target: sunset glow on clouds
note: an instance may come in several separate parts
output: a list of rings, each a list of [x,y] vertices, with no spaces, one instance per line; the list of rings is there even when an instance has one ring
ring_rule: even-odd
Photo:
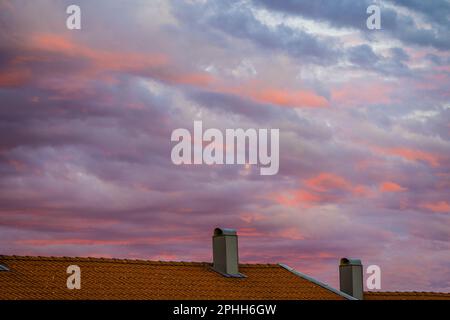
[[[376,264],[382,268],[382,290],[450,291],[450,5],[448,1],[381,0],[382,30],[366,29],[366,8],[372,1],[296,1],[256,0],[236,1],[75,1],[82,9],[82,30],[67,30],[65,8],[74,1],[39,1],[11,0],[0,2],[0,137],[0,254],[86,256],[164,260],[211,261],[211,237],[213,228],[219,225],[238,229],[241,262],[283,262],[336,287],[339,257],[359,257],[365,265]],[[260,176],[258,166],[226,165],[174,166],[170,159],[172,130],[192,127],[194,120],[202,120],[205,128],[280,128],[280,167],[277,176]]]

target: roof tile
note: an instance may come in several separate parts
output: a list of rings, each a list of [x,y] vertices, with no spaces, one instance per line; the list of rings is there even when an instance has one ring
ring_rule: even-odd
[[[47,257],[0,256],[0,264],[6,265],[11,271],[0,273],[0,299],[125,299],[129,300],[140,299],[207,299],[220,300],[227,299],[234,300],[315,299],[343,299],[343,297],[306,279],[298,276],[276,264],[240,264],[239,269],[247,278],[227,278],[214,271],[210,263],[202,262],[173,262],[96,258]],[[67,275],[66,270],[71,263],[81,267],[81,290],[69,290],[66,286]]]

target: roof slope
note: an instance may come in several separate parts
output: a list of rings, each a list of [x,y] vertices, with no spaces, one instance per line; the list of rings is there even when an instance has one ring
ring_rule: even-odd
[[[450,300],[450,293],[428,292],[417,292],[414,291],[410,292],[364,292],[364,299],[367,300]]]
[[[0,256],[0,264],[7,266],[10,271],[0,271],[0,299],[125,299],[129,300],[140,299],[193,299],[217,300],[226,299],[235,300],[246,299],[251,300],[304,299],[345,299],[336,293],[297,275],[276,264],[240,264],[239,269],[247,278],[227,278],[211,269],[211,263],[179,262],[166,262],[93,258],[43,257]],[[81,289],[68,290],[66,286],[68,275],[65,270],[72,264],[81,267]]]

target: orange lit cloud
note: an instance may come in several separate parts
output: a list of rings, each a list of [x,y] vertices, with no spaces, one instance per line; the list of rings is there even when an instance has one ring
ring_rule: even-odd
[[[252,98],[260,102],[267,103],[284,106],[301,107],[328,107],[328,101],[323,97],[316,94],[312,92],[303,90],[295,91],[291,91],[280,89],[272,88],[268,88],[263,90],[249,93]]]
[[[31,50],[28,54],[22,54],[13,60],[14,65],[19,65],[33,61],[46,60],[39,56],[39,52],[57,54],[76,59],[84,59],[89,62],[89,68],[83,68],[74,74],[69,75],[73,80],[66,84],[58,83],[58,88],[62,93],[64,97],[74,91],[78,92],[82,86],[82,82],[76,80],[90,80],[94,76],[112,84],[116,80],[110,76],[109,72],[128,72],[152,77],[168,83],[194,86],[225,94],[232,94],[258,102],[296,108],[309,107],[316,107],[321,108],[329,106],[329,102],[326,98],[306,89],[292,89],[275,87],[268,83],[252,81],[238,85],[223,82],[206,72],[182,70],[174,65],[168,55],[159,53],[114,52],[92,48],[77,42],[69,37],[50,33],[38,33],[31,36],[25,47]],[[0,85],[11,85],[20,84],[27,79],[25,71],[16,72],[9,74],[5,74],[0,77]]]
[[[291,207],[300,204],[307,206],[310,206],[316,203],[320,203],[322,199],[319,194],[315,194],[304,190],[288,190],[282,193],[276,193],[269,196],[269,198],[273,200],[277,203],[284,206]]]
[[[91,48],[76,42],[69,38],[54,34],[36,34],[32,36],[28,46],[33,50],[43,51],[47,53],[54,53],[75,58],[86,59],[91,65],[89,69],[79,70],[88,78],[106,72],[127,72],[151,76],[166,82],[178,84],[185,84],[197,86],[205,86],[209,84],[214,80],[212,76],[206,73],[175,70],[176,68],[170,64],[171,61],[167,55],[160,53],[111,52],[104,50]],[[15,63],[21,63],[35,59],[37,58],[22,56],[15,59]],[[108,82],[115,81],[103,74],[101,78]]]
[[[338,202],[343,199],[342,195],[338,197],[334,192],[339,192],[343,191],[348,194],[352,194],[359,197],[366,197],[371,195],[371,193],[364,185],[356,185],[339,176],[332,173],[323,172],[312,178],[304,180],[303,183],[306,189],[294,190],[287,190],[281,193],[276,193],[269,196],[270,199],[281,205],[289,207],[295,206],[301,204],[309,207],[317,204],[329,202]]]
[[[118,53],[97,49],[93,49],[70,40],[59,35],[51,34],[36,34],[31,37],[29,45],[34,49],[77,57],[89,59],[93,63],[94,67],[100,70],[117,71],[138,71],[144,68],[162,66],[168,64],[168,58],[161,54],[147,54],[128,52]]]
[[[438,201],[440,202],[432,203],[426,203],[422,205],[422,207],[431,211],[438,213],[450,213],[450,205],[445,201]]]
[[[170,82],[181,84],[185,84],[202,87],[202,86],[206,86],[214,82],[216,80],[212,76],[206,73],[189,73],[185,74],[178,74],[164,77]]]
[[[281,88],[265,82],[261,81],[250,80],[239,85],[240,86],[223,84],[215,89],[220,92],[228,93],[240,96],[262,103],[272,104],[285,107],[301,108],[306,107],[321,108],[330,106],[328,100],[312,91],[300,88]]]
[[[305,184],[311,189],[320,192],[325,192],[334,189],[341,189],[348,190],[352,188],[352,184],[341,177],[331,173],[321,173],[316,176],[305,181]]]
[[[124,246],[136,244],[156,245],[160,243],[159,239],[152,237],[138,237],[140,238],[118,239],[92,239],[74,238],[52,239],[33,239],[19,240],[15,243],[37,246],[46,246],[69,245],[81,245],[86,246],[107,245]],[[189,240],[188,237],[178,237],[174,237],[166,238],[165,241],[167,243],[175,243],[184,241]]]
[[[400,147],[398,148],[383,148],[375,147],[374,149],[377,151],[387,155],[392,155],[397,156],[410,161],[422,161],[426,162],[432,166],[435,167],[439,166],[439,162],[440,158],[439,156],[431,153],[420,150]]]
[[[20,240],[16,242],[19,244],[23,244],[37,246],[43,246],[64,245],[129,245],[131,241],[127,240],[107,240],[85,239],[28,239],[26,240]]]
[[[15,69],[3,71],[0,74],[0,87],[13,87],[22,85],[28,81],[31,77],[31,73],[29,70],[25,69],[21,68],[23,69]]]
[[[406,188],[404,188],[397,184],[396,183],[387,181],[388,182],[383,182],[380,186],[380,190],[383,192],[401,192],[406,190]]]
[[[305,238],[296,227],[292,227],[281,230],[277,235],[277,236],[288,239],[295,240],[301,240],[305,239]]]

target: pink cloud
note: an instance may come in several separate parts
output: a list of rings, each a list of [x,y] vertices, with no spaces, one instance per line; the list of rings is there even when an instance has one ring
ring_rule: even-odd
[[[323,203],[333,203],[342,201],[346,196],[353,195],[360,197],[367,197],[372,195],[369,189],[363,185],[355,184],[335,174],[326,172],[323,172],[311,178],[303,180],[304,188],[299,189],[287,190],[280,192],[276,192],[269,195],[269,199],[281,205],[289,207],[296,206],[300,204],[304,206],[308,207]]]
[[[387,182],[383,182],[380,186],[380,190],[383,192],[399,192],[407,190],[394,182],[386,181]]]
[[[168,57],[159,53],[151,53],[115,52],[91,48],[75,42],[69,38],[54,34],[40,33],[31,36],[30,43],[26,44],[34,50],[41,50],[47,52],[57,53],[78,58],[85,58],[90,60],[93,64],[94,70],[99,71],[107,70],[108,71],[139,71],[145,68],[164,66],[168,64]]]
[[[2,73],[0,73],[0,87],[15,87],[20,86],[26,83],[31,77],[31,71],[27,69],[23,68],[14,68],[16,69],[11,69],[2,71]]]
[[[297,108],[308,107],[318,108],[329,107],[329,102],[326,98],[306,89],[292,89],[275,87],[264,81],[252,81],[238,85],[225,83],[208,73],[200,71],[188,71],[176,66],[174,61],[167,54],[161,53],[114,52],[90,47],[77,42],[69,36],[49,33],[35,33],[30,36],[29,41],[25,43],[25,47],[28,51],[14,58],[12,62],[15,66],[23,66],[30,62],[37,61],[49,61],[47,57],[41,54],[57,54],[75,59],[84,59],[88,61],[90,66],[65,75],[70,81],[54,83],[44,79],[40,82],[46,87],[52,87],[61,93],[52,99],[64,99],[72,97],[81,91],[91,88],[85,83],[95,77],[103,81],[114,84],[117,80],[109,73],[114,72],[125,72],[148,76],[173,84],[189,85],[221,93],[236,95],[262,103],[267,103],[281,106]],[[7,86],[21,85],[31,77],[31,72],[24,68],[17,69],[13,72],[3,74],[0,78],[0,85]]]
[[[259,91],[250,92],[249,95],[254,99],[260,102],[271,103],[276,105],[298,107],[327,107],[329,104],[325,98],[307,90],[289,91],[284,89],[270,88],[266,88]]]
[[[376,148],[379,152],[389,155],[394,155],[410,161],[422,161],[426,162],[432,166],[435,167],[439,166],[439,162],[440,158],[439,155],[424,151],[416,149],[407,148],[401,147],[395,148]]]
[[[350,182],[341,177],[334,174],[330,173],[323,172],[316,176],[305,181],[306,186],[313,190],[317,191],[322,192],[328,191],[334,189],[344,189],[346,190],[351,189],[352,186]]]
[[[393,89],[392,83],[389,85],[381,83],[367,83],[363,81],[362,82],[350,83],[343,85],[332,90],[331,99],[332,103],[337,103],[344,106],[365,106],[369,104],[373,104],[388,103],[392,102],[391,94]]]
[[[448,202],[444,201],[439,201],[437,202],[431,202],[423,204],[422,207],[429,210],[433,212],[440,213],[450,213],[450,205]]]

